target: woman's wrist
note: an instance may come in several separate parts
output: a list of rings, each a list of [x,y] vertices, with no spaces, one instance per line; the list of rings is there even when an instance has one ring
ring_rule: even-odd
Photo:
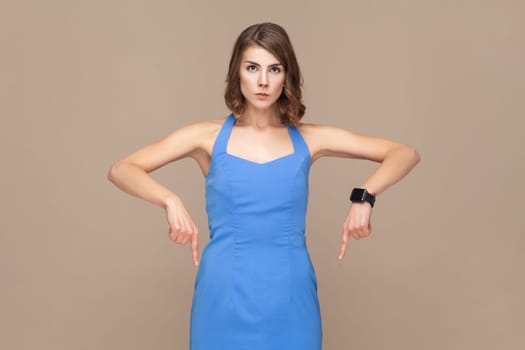
[[[374,196],[377,196],[377,192],[375,188],[368,186],[364,184],[359,187],[362,188],[363,188],[367,190],[367,192]]]
[[[164,209],[175,206],[176,205],[181,202],[180,198],[177,196],[173,194],[165,197],[164,198],[162,201],[162,205]]]

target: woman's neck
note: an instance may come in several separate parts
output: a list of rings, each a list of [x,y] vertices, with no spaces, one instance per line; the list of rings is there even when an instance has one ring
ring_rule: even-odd
[[[247,106],[244,112],[237,116],[235,124],[245,126],[252,126],[256,128],[264,128],[272,126],[278,126],[282,125],[281,120],[279,116],[277,108],[271,108],[263,110],[254,109]]]

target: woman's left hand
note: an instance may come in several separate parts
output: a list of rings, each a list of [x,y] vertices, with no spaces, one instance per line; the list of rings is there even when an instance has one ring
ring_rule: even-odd
[[[370,216],[372,207],[369,202],[351,202],[347,217],[343,225],[342,232],[342,242],[339,257],[340,261],[345,255],[350,237],[357,239],[367,237],[371,232]]]

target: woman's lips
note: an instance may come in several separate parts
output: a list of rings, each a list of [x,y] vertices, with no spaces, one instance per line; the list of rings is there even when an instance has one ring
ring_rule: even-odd
[[[256,96],[263,98],[265,98],[269,96],[268,94],[264,93],[257,93]]]

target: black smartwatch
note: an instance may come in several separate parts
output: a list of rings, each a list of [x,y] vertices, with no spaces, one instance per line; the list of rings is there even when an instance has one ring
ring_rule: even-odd
[[[355,202],[362,202],[366,201],[370,203],[372,208],[374,206],[375,200],[375,196],[369,193],[366,189],[362,188],[354,188],[351,193],[350,197],[350,201]]]

